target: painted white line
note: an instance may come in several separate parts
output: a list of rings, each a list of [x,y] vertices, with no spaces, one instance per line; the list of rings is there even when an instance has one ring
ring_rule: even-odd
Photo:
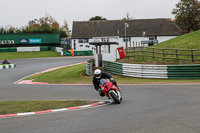
[[[36,113],[32,112],[29,112],[25,113],[17,113],[17,116],[23,116],[30,115],[34,115]]]
[[[33,75],[41,73],[42,72],[38,72],[34,73],[22,78],[19,80],[13,83],[14,84],[16,84],[21,81],[24,80],[24,79],[29,77]]]
[[[102,104],[106,102],[101,101],[97,103]]]
[[[80,106],[78,107],[84,108],[91,107],[93,105],[86,105],[82,106]]]
[[[52,112],[56,112],[65,111],[69,110],[66,108],[61,108],[63,109],[57,109],[51,110]]]

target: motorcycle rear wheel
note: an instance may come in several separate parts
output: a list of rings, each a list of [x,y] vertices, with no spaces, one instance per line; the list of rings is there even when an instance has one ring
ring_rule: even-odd
[[[110,98],[111,96],[113,100],[118,104],[120,104],[121,100],[119,98],[116,94],[116,93],[112,91],[108,94],[110,94]]]

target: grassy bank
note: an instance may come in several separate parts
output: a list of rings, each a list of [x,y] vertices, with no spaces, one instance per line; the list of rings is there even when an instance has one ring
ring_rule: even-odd
[[[154,45],[151,47],[160,48],[166,48],[181,49],[200,49],[200,40],[199,38],[200,34],[200,30],[199,30],[197,31],[196,31],[186,34],[180,36],[164,42]]]
[[[41,51],[39,52],[0,52],[0,60],[4,60],[7,59],[5,60],[13,59],[17,59],[32,58],[37,58],[52,57],[59,57],[60,55],[60,53],[52,51]]]
[[[92,84],[92,76],[84,76],[85,70],[85,63],[83,64],[77,65],[59,69],[49,72],[37,75],[27,78],[27,80],[34,79],[34,82],[39,82],[58,83],[87,83]],[[122,76],[112,75],[119,85],[120,84],[183,84],[196,83],[200,83],[200,79],[194,79],[196,80],[190,79],[192,80],[186,79],[187,80],[179,79],[146,79],[138,78],[126,77]]]
[[[87,101],[75,100],[71,100],[69,101],[16,101],[0,102],[0,115],[7,114],[12,114],[28,112],[32,112],[48,110],[55,109],[65,108],[84,105],[91,103],[93,102],[91,101]]]
[[[200,31],[196,31],[171,39],[154,45],[149,48],[141,49],[137,49],[133,54],[133,50],[129,50],[127,55],[131,57],[120,60],[118,61],[124,63],[128,63],[149,64],[200,64],[200,61],[192,62],[191,59],[191,51],[182,51],[180,50],[185,50],[200,49],[200,42],[199,38],[200,34]],[[198,55],[193,57],[195,58],[193,59],[200,60],[200,51],[193,51],[193,55]],[[135,53],[136,57],[134,59],[133,56]],[[156,57],[160,57],[158,58],[152,58],[153,56]],[[162,58],[171,58],[169,59],[165,59],[165,60]],[[168,49],[168,50],[164,50],[163,52],[163,49]],[[188,59],[186,60],[180,60],[182,59]],[[170,49],[175,49],[173,50],[169,50]],[[143,57],[141,56],[138,55],[143,55]],[[154,50],[151,48],[155,48]],[[176,48],[177,50],[177,51],[175,50]],[[178,58],[178,59],[175,58],[179,57]]]

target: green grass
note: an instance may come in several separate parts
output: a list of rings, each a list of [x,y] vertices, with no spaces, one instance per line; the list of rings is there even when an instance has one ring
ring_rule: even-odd
[[[83,64],[77,65],[59,69],[49,72],[33,76],[26,79],[27,80],[34,79],[34,82],[39,82],[58,83],[87,83],[92,84],[92,76],[84,76],[85,70],[86,68],[85,63]],[[120,84],[181,84],[196,83],[200,83],[200,79],[185,79],[187,80],[179,79],[150,79],[136,78],[120,76],[116,75],[112,75],[119,85]]]
[[[32,58],[37,58],[52,57],[59,57],[60,53],[52,51],[42,51],[38,52],[0,52],[0,60],[4,60],[7,59],[5,60],[13,59],[17,59]]]
[[[0,115],[7,114],[13,114],[17,113],[32,112],[41,111],[55,109],[65,108],[77,106],[85,105],[89,103],[93,103],[95,101],[89,101],[73,100],[70,100],[66,101],[14,101],[0,102]]]
[[[181,49],[200,49],[200,38],[199,40],[200,34],[200,30],[196,31],[186,34],[180,36],[169,40],[158,44],[152,46],[152,47],[159,48],[166,48]]]
[[[161,43],[157,44],[154,45],[149,48],[145,48],[144,50],[148,52],[136,52],[135,55],[142,55],[153,56],[153,54],[147,51],[152,51],[151,47],[152,48],[156,48],[154,52],[158,52],[161,53],[163,52],[162,49],[172,49],[185,50],[198,49],[200,50],[200,41],[199,37],[200,35],[200,31],[197,31],[190,33],[177,37]],[[129,57],[126,58],[118,61],[119,62],[125,63],[129,63],[150,64],[189,64],[200,63],[200,61],[192,62],[191,59],[191,55],[190,57],[191,52],[189,51],[179,51],[178,54],[189,54],[187,55],[179,55],[178,58],[181,59],[189,59],[187,60],[166,59],[156,58],[155,57],[154,61],[152,57],[148,57],[136,56],[135,58]],[[176,50],[165,50],[165,53],[168,54],[176,54]],[[165,58],[176,58],[176,55],[165,55]],[[163,57],[163,54],[161,54],[155,53],[154,56],[159,57]],[[195,51],[194,50],[193,54],[200,55],[200,51]],[[129,56],[133,56],[132,50],[129,50],[130,53],[126,54]],[[200,56],[195,56],[194,59],[200,59]],[[142,51],[140,50],[135,50],[138,51]]]
[[[84,64],[82,64],[74,66],[67,67],[59,69],[49,72],[44,73],[39,75],[37,75],[27,78],[28,80],[33,79],[34,79],[34,82],[41,82],[58,83],[92,83],[92,77],[86,76],[84,76],[82,75],[85,70],[86,66],[85,62]]]

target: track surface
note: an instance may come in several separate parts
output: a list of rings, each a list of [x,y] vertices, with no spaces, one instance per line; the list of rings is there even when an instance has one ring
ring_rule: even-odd
[[[119,105],[113,104],[96,108],[75,111],[54,113],[48,114],[0,119],[0,132],[3,133],[200,133],[200,85],[130,85],[128,86],[120,86],[122,89],[123,102]],[[14,69],[8,69],[0,70],[0,101],[38,100],[54,100],[77,99],[97,99],[106,100],[106,98],[101,98],[91,85],[78,86],[62,85],[61,86],[55,85],[26,85],[12,84],[16,81],[26,76],[36,72],[54,67],[77,63],[83,61],[87,61],[91,57],[75,57],[71,58],[59,58],[11,60],[12,63],[16,63],[17,67]]]

